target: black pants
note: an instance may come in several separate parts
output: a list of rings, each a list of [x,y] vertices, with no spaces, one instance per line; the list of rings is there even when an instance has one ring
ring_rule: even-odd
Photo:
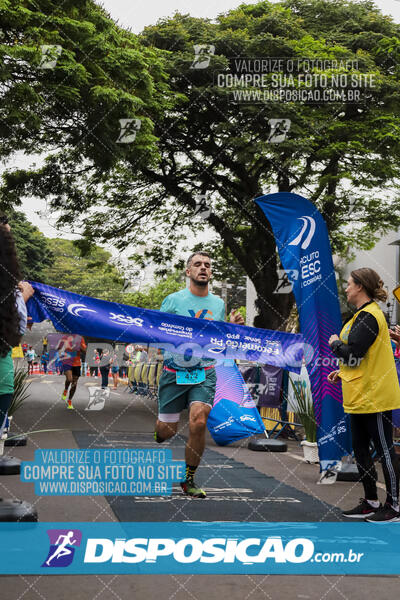
[[[1,434],[1,429],[4,423],[9,408],[11,404],[13,398],[13,394],[4,394],[0,395],[0,432]]]
[[[390,504],[398,504],[399,488],[399,467],[393,444],[392,419],[392,411],[364,414],[350,414],[351,424],[352,442],[358,469],[360,473],[366,499],[377,500],[377,476],[370,450],[370,442],[373,441],[378,456],[382,465],[385,481],[387,496],[386,501]]]
[[[101,387],[104,388],[108,387],[108,383],[109,373],[110,368],[108,364],[107,366],[102,366],[100,367],[101,379],[102,377],[101,383]]]

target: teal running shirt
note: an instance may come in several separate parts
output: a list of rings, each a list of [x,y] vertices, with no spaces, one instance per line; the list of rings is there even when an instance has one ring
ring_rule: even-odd
[[[208,295],[203,297],[194,295],[187,288],[169,295],[163,300],[160,311],[183,316],[216,321],[225,321],[225,306],[223,300],[219,297],[209,292]],[[173,354],[164,350],[164,365],[175,370],[181,370],[197,368],[214,365],[216,361],[212,359],[200,359],[197,364],[184,367],[183,354]]]

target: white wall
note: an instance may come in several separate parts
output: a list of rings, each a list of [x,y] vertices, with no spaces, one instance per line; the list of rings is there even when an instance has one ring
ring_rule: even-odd
[[[400,233],[395,231],[381,238],[377,243],[372,250],[361,251],[357,251],[355,260],[344,266],[344,272],[347,278],[352,270],[363,267],[369,267],[375,270],[381,277],[385,285],[389,292],[389,302],[394,303],[395,307],[392,319],[398,322],[400,317],[400,306],[392,294],[393,289],[398,286],[400,281],[399,264],[399,246],[389,244],[400,239]],[[387,307],[382,304],[382,309],[386,311]]]
[[[257,312],[254,304],[257,296],[255,288],[251,280],[246,276],[246,325],[253,326],[253,322]]]
[[[394,231],[381,238],[376,244],[372,250],[364,251],[357,251],[355,260],[347,264],[343,264],[342,259],[340,263],[343,268],[346,279],[352,270],[363,267],[369,267],[378,272],[389,292],[389,302],[394,304],[393,321],[400,323],[400,306],[391,293],[394,288],[400,284],[400,246],[389,244],[400,239],[400,232]],[[249,278],[246,278],[246,324],[252,327],[256,311],[255,306],[256,292],[254,286]],[[382,304],[382,309],[386,311],[387,307]],[[336,257],[333,263],[338,264]]]

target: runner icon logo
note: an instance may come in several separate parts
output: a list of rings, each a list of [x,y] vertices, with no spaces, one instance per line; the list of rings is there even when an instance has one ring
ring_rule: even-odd
[[[38,67],[42,69],[55,69],[58,59],[62,52],[62,46],[58,45],[40,45],[42,56]]]
[[[120,128],[119,136],[115,143],[124,144],[129,144],[133,142],[136,138],[137,133],[141,128],[141,119],[124,118],[119,120]]]
[[[268,121],[271,128],[268,140],[269,143],[280,143],[285,141],[287,135],[290,129],[291,125],[291,119],[279,119],[273,118]]]
[[[47,557],[41,567],[52,567],[56,568],[69,566],[72,562],[74,557],[75,548],[80,546],[82,538],[82,533],[80,530],[56,529],[47,530],[50,542],[50,546]]]
[[[108,388],[102,389],[98,387],[88,387],[89,395],[89,401],[87,406],[85,410],[92,410],[99,411],[103,409],[105,405],[106,400],[108,400],[110,396],[110,389]]]
[[[204,69],[208,67],[210,63],[211,57],[215,52],[215,46],[210,44],[197,44],[193,46],[195,54],[194,60],[190,67],[192,69]]]

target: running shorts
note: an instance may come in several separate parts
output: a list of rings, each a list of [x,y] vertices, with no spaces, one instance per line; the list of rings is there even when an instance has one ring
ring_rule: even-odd
[[[176,383],[176,373],[174,372],[163,370],[159,381],[158,400],[158,414],[167,414],[180,413],[193,402],[201,402],[213,406],[216,387],[216,375],[215,368],[205,370],[206,377],[204,382],[197,384],[181,385]]]
[[[76,377],[80,377],[81,375],[81,366],[72,366],[67,364],[63,364],[62,369],[63,367],[63,373],[64,373],[69,370],[73,371],[72,372],[72,375]]]

